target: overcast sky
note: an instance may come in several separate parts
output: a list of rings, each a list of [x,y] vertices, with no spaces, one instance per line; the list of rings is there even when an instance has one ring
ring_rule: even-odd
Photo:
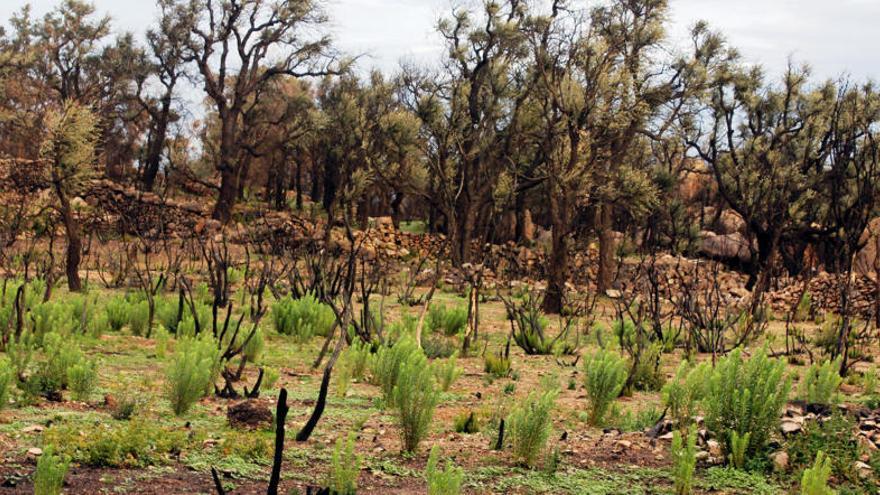
[[[780,73],[791,56],[796,62],[809,62],[818,77],[833,77],[846,72],[857,78],[880,78],[880,30],[876,27],[880,16],[880,0],[670,0],[672,7],[671,36],[683,41],[689,26],[701,18],[723,32],[748,60],[762,64],[772,73]],[[433,62],[439,55],[439,42],[433,32],[436,19],[449,11],[452,2],[448,0],[332,0],[327,3],[332,20],[331,27],[339,47],[348,52],[368,55],[362,64],[392,71],[401,59]],[[114,17],[116,28],[142,33],[156,15],[153,0],[93,0],[99,10]],[[5,20],[27,2],[23,0],[0,0],[0,19]],[[42,15],[56,4],[57,0],[31,0],[36,15]]]

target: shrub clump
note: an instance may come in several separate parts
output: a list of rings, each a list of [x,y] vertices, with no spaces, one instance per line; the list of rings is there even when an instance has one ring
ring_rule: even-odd
[[[675,491],[676,495],[689,495],[692,491],[693,481],[693,477],[696,465],[696,431],[692,429],[684,440],[680,431],[674,431],[673,436],[671,450],[673,461],[673,476]]]
[[[558,391],[554,389],[549,389],[541,392],[533,392],[511,412],[508,418],[509,432],[514,455],[522,464],[534,468],[535,462],[543,451],[552,432],[552,418]]]
[[[456,495],[460,494],[464,477],[464,473],[462,469],[455,466],[451,461],[447,462],[445,470],[439,469],[439,448],[435,445],[432,449],[427,463],[425,475],[427,481],[428,495]]]
[[[711,367],[705,362],[695,367],[690,367],[688,362],[684,361],[679,366],[673,379],[665,384],[662,390],[664,406],[668,408],[671,418],[678,423],[679,428],[683,430],[689,426],[698,412],[700,402],[704,395],[704,384]]]
[[[427,328],[434,332],[440,332],[447,336],[455,336],[463,331],[467,324],[467,308],[463,306],[456,306],[451,309],[447,309],[446,305],[436,304],[431,304],[426,317],[426,322]]]
[[[844,379],[838,373],[841,363],[840,358],[834,361],[827,361],[820,365],[816,364],[811,365],[807,372],[803,382],[800,388],[800,394],[802,399],[811,404],[824,404],[829,405],[838,401],[837,392]]]
[[[341,438],[337,439],[331,461],[331,465],[326,486],[331,494],[340,495],[355,495],[357,491],[357,480],[360,467],[360,459],[355,453],[355,435],[351,432],[346,439]]]
[[[435,361],[432,365],[438,384],[442,392],[447,392],[460,375],[461,375],[462,371],[457,365],[457,353],[455,353],[447,359]]]
[[[35,495],[59,495],[62,489],[63,483],[69,467],[69,459],[63,456],[56,455],[54,447],[50,445],[44,449],[43,454],[39,457],[33,479]]]
[[[736,432],[740,439],[749,434],[748,443],[745,447],[745,453],[750,454],[764,449],[770,434],[779,424],[782,409],[787,401],[791,385],[790,379],[785,376],[785,365],[783,361],[768,358],[766,352],[762,350],[750,359],[744,359],[741,349],[736,349],[719,361],[707,379],[703,406],[707,427],[727,442],[728,452],[731,452],[732,433]]]
[[[627,376],[627,369],[625,361],[613,351],[599,350],[587,358],[584,363],[585,384],[590,402],[590,415],[589,420],[591,424],[596,425],[601,424],[610,405],[620,394],[626,382]]]
[[[413,452],[417,449],[419,444],[427,435],[440,394],[435,388],[433,372],[428,365],[427,360],[420,352],[410,352],[400,364],[398,376],[394,385],[391,401],[396,412],[404,451]]]
[[[185,338],[178,341],[175,352],[166,368],[166,395],[170,402],[174,413],[179,416],[185,414],[193,404],[208,393],[219,371],[220,361],[219,351],[215,341],[211,338]]]
[[[814,462],[813,466],[805,470],[801,479],[801,495],[834,495],[836,492],[829,487],[828,483],[831,473],[831,459],[826,456],[822,451],[819,451]]]
[[[410,338],[405,336],[398,340],[390,347],[381,346],[372,361],[371,371],[373,383],[379,386],[382,392],[384,401],[388,402],[392,395],[403,365],[412,355],[419,355],[423,357],[421,352],[416,343]]]
[[[313,294],[309,293],[298,299],[286,298],[277,301],[272,307],[271,312],[275,330],[280,334],[294,336],[298,342],[306,342],[314,336],[325,336],[335,322],[335,315],[330,307],[321,303]]]
[[[12,364],[8,358],[2,357],[4,358],[0,358],[0,410],[2,410],[8,405],[10,397],[11,385],[15,377],[15,371]]]

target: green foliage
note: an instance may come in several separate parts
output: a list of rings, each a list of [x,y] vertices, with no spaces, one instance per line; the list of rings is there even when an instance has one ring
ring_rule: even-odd
[[[750,433],[749,443],[745,451],[749,454],[760,451],[765,446],[769,436],[778,426],[782,409],[787,401],[791,383],[785,375],[785,365],[783,361],[768,358],[765,351],[760,351],[750,359],[744,360],[741,349],[736,349],[719,361],[707,380],[703,404],[706,424],[709,429],[728,441],[732,438],[731,433],[736,430],[741,439],[746,433]]]
[[[806,321],[809,319],[812,308],[812,297],[810,292],[804,292],[795,310],[794,319],[795,321],[800,322]]]
[[[641,409],[634,413],[630,410],[620,413],[612,406],[612,412],[613,420],[609,422],[620,431],[627,432],[643,431],[653,426],[659,421],[662,416],[663,412],[652,406],[647,408]]]
[[[853,434],[856,429],[855,422],[847,416],[839,412],[835,412],[831,417],[824,421],[809,421],[805,424],[803,433],[792,437],[786,449],[790,457],[790,463],[795,469],[806,468],[811,464],[820,451],[824,452],[830,460],[833,474],[837,479],[847,480],[856,484],[860,479],[854,467],[855,463],[860,460],[860,448],[858,440]]]
[[[91,317],[88,321],[87,328],[87,334],[93,338],[98,338],[112,330],[108,316],[106,312],[98,312]]]
[[[262,355],[265,348],[265,342],[262,329],[258,327],[255,329],[254,333],[244,345],[243,352],[244,357],[250,362],[257,362]],[[241,338],[246,339],[247,335]]]
[[[613,352],[600,349],[586,358],[584,364],[585,384],[590,402],[590,423],[594,425],[601,425],[610,404],[620,395],[627,378],[627,367],[625,362],[620,356]]]
[[[829,404],[836,403],[839,399],[836,395],[839,388],[843,381],[843,378],[839,376],[839,371],[841,362],[839,358],[832,362],[826,361],[820,365],[814,364],[808,369],[803,382],[800,388],[800,394],[802,399],[811,404]]]
[[[280,334],[294,336],[298,342],[306,342],[314,336],[326,336],[335,321],[335,315],[330,307],[320,302],[313,294],[309,293],[299,299],[285,298],[278,301],[272,306],[271,312],[275,330]]]
[[[440,394],[435,388],[433,373],[428,365],[427,360],[420,352],[408,352],[400,363],[398,369],[398,376],[395,382],[391,399],[396,412],[403,447],[405,451],[411,452],[415,451],[428,432]]]
[[[457,353],[451,356],[447,359],[442,361],[438,360],[432,363],[432,367],[438,384],[442,392],[447,392],[458,377],[461,375],[462,371],[457,365]]]
[[[328,473],[327,487],[333,495],[354,495],[357,491],[357,479],[360,469],[360,459],[355,453],[355,433],[350,433],[345,440],[342,438],[337,439],[331,461],[330,469]]]
[[[431,450],[427,464],[425,473],[425,477],[427,481],[427,491],[428,495],[456,495],[460,494],[464,478],[464,473],[462,469],[455,466],[451,461],[447,462],[445,470],[439,470],[439,447],[435,445]]]
[[[664,375],[660,367],[662,351],[662,343],[656,342],[639,347],[639,352],[637,364],[630,371],[631,376],[630,381],[633,389],[643,391],[652,391],[661,390],[665,381]]]
[[[144,301],[134,302],[130,303],[128,309],[128,322],[131,333],[136,336],[150,336],[149,321],[149,303],[145,299]]]
[[[0,357],[0,411],[6,408],[9,402],[11,390],[11,386],[14,382],[15,378],[15,371],[11,362],[8,358]]]
[[[403,365],[411,356],[418,355],[423,357],[421,351],[413,340],[408,337],[403,337],[390,347],[380,347],[373,360],[372,367],[372,376],[373,382],[379,386],[386,402],[389,400],[392,395]]]
[[[44,337],[43,353],[44,357],[42,361],[38,362],[36,373],[27,379],[26,392],[32,394],[46,394],[60,391],[67,388],[69,384],[69,371],[73,366],[82,362],[84,358],[78,344],[74,341],[67,339],[56,333],[50,333]]]
[[[273,389],[280,377],[280,373],[278,369],[273,367],[264,367],[264,377],[263,382],[266,389]]]
[[[164,325],[159,324],[153,334],[153,337],[155,341],[155,350],[156,356],[160,359],[165,359],[168,349],[170,338],[170,334]]]
[[[116,400],[111,410],[111,416],[117,420],[129,420],[137,414],[144,406],[144,400],[140,391],[124,390],[117,394]]]
[[[831,459],[826,456],[822,451],[819,451],[812,467],[805,470],[801,479],[801,495],[832,495],[837,493],[829,487],[828,483],[831,473]]]
[[[129,322],[130,306],[129,302],[123,296],[114,296],[105,305],[105,313],[111,329],[114,331],[119,331]]]
[[[863,394],[866,396],[871,396],[875,394],[877,390],[877,372],[876,368],[872,367],[864,372],[863,380],[862,382]]]
[[[467,307],[460,305],[456,306],[451,309],[447,309],[445,305],[432,303],[429,308],[425,321],[427,328],[433,332],[440,332],[447,336],[455,336],[464,330],[467,324]]]
[[[684,429],[689,426],[698,412],[699,403],[704,393],[704,383],[711,368],[706,362],[691,368],[688,362],[684,361],[679,366],[673,379],[663,387],[662,394],[664,405],[669,409],[670,418],[678,423],[680,429]]]
[[[34,489],[34,495],[59,495],[62,489],[63,483],[69,467],[69,460],[63,456],[56,455],[54,446],[49,445],[44,450],[43,454],[39,457],[33,479]]]
[[[512,410],[507,421],[510,440],[515,458],[524,465],[534,467],[535,462],[543,451],[552,432],[552,421],[558,391],[554,389],[533,392]]]
[[[493,377],[498,378],[502,378],[508,376],[511,370],[511,363],[510,359],[503,356],[490,353],[486,353],[484,356],[484,371]]]
[[[466,411],[468,412],[463,412],[456,416],[454,420],[454,430],[458,433],[471,434],[480,432],[480,423],[474,411]]]
[[[95,360],[87,361],[83,360],[71,366],[68,370],[68,375],[69,387],[72,393],[73,400],[84,401],[88,401],[97,386],[98,377],[97,368],[97,364]]]
[[[730,431],[729,448],[730,463],[737,469],[742,469],[745,467],[746,459],[746,453],[750,442],[751,432],[747,432],[741,436],[736,430]]]
[[[184,338],[177,341],[175,353],[166,367],[166,395],[170,402],[174,413],[179,416],[185,414],[195,402],[202,398],[209,392],[219,370],[219,351],[214,340],[210,338]]]
[[[122,423],[105,422],[99,423],[59,423],[47,429],[44,433],[43,440],[45,444],[55,445],[75,462],[95,468],[138,468],[161,464],[167,461],[169,453],[182,451],[187,443],[188,431],[159,427],[154,422],[138,419]]]
[[[693,488],[693,478],[696,465],[696,431],[692,429],[688,434],[685,442],[680,431],[673,432],[671,451],[673,462],[672,472],[675,490],[676,495],[691,495]]]

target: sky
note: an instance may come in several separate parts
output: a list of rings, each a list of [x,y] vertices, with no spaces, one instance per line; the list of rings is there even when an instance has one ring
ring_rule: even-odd
[[[762,64],[770,74],[780,74],[791,59],[798,63],[808,62],[818,78],[835,78],[844,73],[858,79],[880,79],[880,29],[875,29],[880,16],[880,0],[671,0],[670,37],[681,46],[686,41],[687,29],[699,20],[706,20],[715,29],[720,30],[748,61]],[[453,0],[330,0],[324,2],[332,19],[330,27],[339,48],[348,53],[362,55],[361,66],[393,71],[401,60],[432,63],[440,57],[440,42],[434,32],[436,20],[450,11]],[[110,13],[117,28],[142,33],[156,16],[153,0],[93,0],[99,11]],[[0,21],[4,22],[28,1],[22,0],[0,0]],[[36,15],[41,15],[57,4],[58,0],[30,0]],[[577,2],[586,6],[588,0]]]

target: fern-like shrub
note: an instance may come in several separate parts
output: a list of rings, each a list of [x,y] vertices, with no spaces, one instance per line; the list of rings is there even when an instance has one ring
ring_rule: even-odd
[[[447,392],[455,381],[461,375],[462,371],[457,365],[457,353],[455,353],[447,359],[435,361],[432,365],[438,385],[443,392]]]
[[[745,466],[747,449],[749,445],[751,434],[749,431],[741,436],[736,430],[730,432],[729,447],[729,460],[735,469],[743,469]]]
[[[392,395],[403,365],[409,358],[410,356],[417,355],[424,357],[421,351],[413,340],[408,337],[403,337],[390,347],[380,347],[373,360],[371,373],[372,375],[373,383],[379,386],[385,401],[388,402]]]
[[[534,467],[536,461],[544,450],[547,442],[552,432],[552,420],[558,394],[558,390],[550,389],[540,392],[532,392],[525,400],[515,407],[508,417],[509,434],[514,455],[518,461],[527,466]]]
[[[671,418],[678,423],[679,428],[683,430],[689,426],[698,412],[700,400],[704,397],[704,383],[708,374],[711,370],[707,363],[703,363],[695,367],[690,367],[688,362],[684,361],[679,366],[673,379],[665,384],[662,390],[664,406],[668,408]]]
[[[435,409],[439,401],[440,393],[436,390],[433,373],[428,365],[427,360],[420,352],[410,352],[401,362],[398,371],[398,376],[394,385],[391,401],[395,410],[400,430],[401,439],[404,451],[414,452],[428,433]]]
[[[587,357],[584,363],[585,383],[590,404],[589,420],[592,425],[601,425],[606,413],[613,402],[620,394],[625,384],[628,374],[626,363],[620,356],[613,352],[604,350],[600,350]]]
[[[211,338],[194,339],[190,338],[183,338],[177,342],[175,352],[166,368],[166,396],[170,402],[174,413],[179,416],[183,415],[191,408],[194,403],[209,393],[210,389],[219,370],[220,362],[219,351],[215,341]]]
[[[431,450],[427,464],[425,474],[427,482],[427,491],[428,495],[460,495],[464,477],[464,473],[462,469],[457,467],[450,461],[448,461],[445,470],[439,469],[439,448],[435,445]]]
[[[696,430],[692,428],[684,440],[680,431],[674,431],[673,436],[671,450],[673,462],[673,478],[675,491],[676,495],[691,495],[693,487],[693,478],[696,465]]]
[[[34,495],[59,495],[62,489],[63,483],[69,467],[69,460],[65,457],[56,455],[54,447],[49,446],[44,449],[43,454],[39,457],[33,479],[34,489]]]
[[[360,459],[355,453],[355,435],[351,432],[346,439],[341,438],[337,439],[331,461],[330,469],[326,486],[331,494],[338,495],[355,495],[357,491],[357,480],[360,469]]]
[[[769,358],[763,350],[749,359],[744,359],[741,349],[736,349],[719,361],[707,380],[703,405],[706,425],[709,429],[728,442],[728,452],[730,452],[730,443],[734,430],[742,439],[748,432],[750,436],[745,451],[748,455],[762,450],[766,445],[770,433],[778,427],[782,409],[787,402],[791,384],[790,379],[785,376],[785,365],[783,361]]]
[[[503,356],[490,353],[484,354],[484,371],[495,378],[502,378],[508,376],[511,370],[511,360]]]
[[[425,322],[428,329],[434,332],[440,332],[447,336],[454,336],[462,332],[465,328],[467,324],[467,308],[464,306],[456,306],[450,309],[441,304],[431,304],[428,311]]]
[[[15,371],[11,362],[8,358],[2,357],[0,360],[0,412],[7,406],[9,402],[12,382],[14,384]]]
[[[272,306],[271,312],[275,330],[280,334],[294,336],[298,342],[305,342],[315,336],[326,336],[335,321],[335,315],[330,307],[320,302],[313,294],[309,293],[299,299],[285,298],[278,301]]]
[[[831,459],[825,455],[822,451],[818,451],[814,465],[804,471],[801,480],[801,495],[833,495],[837,493],[828,486],[828,481],[830,477],[832,468],[831,465]]]
[[[827,361],[820,365],[814,364],[809,368],[801,385],[800,390],[800,394],[802,399],[811,404],[830,404],[838,402],[837,392],[843,381],[838,372],[840,368],[840,358],[832,362]]]
[[[105,308],[105,312],[110,328],[114,331],[119,331],[126,325],[129,323],[130,304],[123,296],[116,296],[107,301]]]
[[[97,365],[96,361],[83,361],[75,364],[68,369],[68,384],[74,400],[83,401],[88,401],[96,388],[98,379]]]

